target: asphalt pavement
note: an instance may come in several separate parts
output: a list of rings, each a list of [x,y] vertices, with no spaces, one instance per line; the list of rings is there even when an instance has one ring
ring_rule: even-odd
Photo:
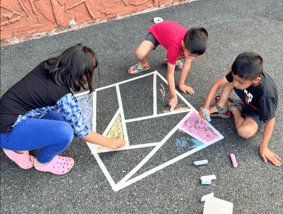
[[[33,168],[28,170],[21,169],[0,150],[1,160],[1,213],[104,213],[179,213],[202,214],[204,205],[200,202],[201,196],[214,192],[215,197],[234,203],[234,214],[243,213],[276,214],[283,213],[283,167],[276,167],[270,163],[264,163],[258,152],[262,137],[263,129],[250,139],[243,139],[237,135],[233,118],[227,119],[214,118],[211,123],[225,138],[181,160],[118,191],[114,191],[108,181],[86,143],[76,138],[61,155],[72,157],[75,161],[75,166],[70,172],[62,176],[37,171]],[[195,90],[194,95],[181,94],[197,110],[201,107],[212,84],[227,73],[236,56],[245,51],[253,51],[261,55],[264,61],[264,69],[274,80],[278,88],[279,99],[274,130],[268,148],[283,159],[283,151],[281,139],[283,135],[282,109],[283,49],[283,0],[268,1],[264,0],[238,1],[199,0],[191,3],[187,3],[147,13],[137,15],[96,25],[82,29],[8,46],[1,47],[1,96],[12,86],[42,61],[48,58],[59,54],[70,46],[81,43],[92,48],[98,56],[100,79],[97,71],[94,77],[93,86],[98,88],[147,74],[156,70],[166,79],[166,50],[160,46],[149,55],[150,71],[136,75],[128,75],[127,70],[137,62],[135,51],[148,32],[147,28],[153,24],[153,17],[161,17],[166,21],[175,21],[185,27],[201,26],[207,29],[209,36],[208,48],[205,54],[193,60],[190,72],[185,82]],[[150,152],[153,148],[145,148],[99,155],[116,183],[120,180]],[[130,138],[137,142],[145,140],[159,142],[164,133],[168,132],[185,115],[177,114],[167,119],[149,120],[129,127],[134,133]],[[121,92],[128,93],[126,106],[128,117],[147,115],[152,103],[147,100],[146,91],[152,96],[149,80],[135,84],[128,84],[121,87]],[[175,143],[176,134],[145,167],[140,174],[168,160],[186,152],[186,148],[176,149]],[[114,114],[116,110],[115,98],[101,99],[100,104]],[[217,178],[211,185],[201,185],[200,176],[215,174]],[[106,119],[111,117],[101,115],[97,123],[102,125],[97,131],[101,132],[107,126]],[[208,159],[208,165],[197,167],[192,164],[195,160]],[[237,168],[232,168],[229,153],[235,154],[238,164]],[[177,84],[181,73],[176,71],[175,80]],[[135,101],[138,97],[140,104]],[[37,150],[30,153],[35,155]]]

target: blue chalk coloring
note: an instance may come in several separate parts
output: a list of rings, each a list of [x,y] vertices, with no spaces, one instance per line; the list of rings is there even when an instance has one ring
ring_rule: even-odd
[[[196,139],[192,139],[192,141],[196,144],[193,146],[189,148],[196,148],[200,146],[204,145],[202,142]]]
[[[182,145],[183,148],[187,146],[188,142],[187,142],[185,137],[181,137],[181,141]]]
[[[177,139],[176,142],[176,147],[177,149],[181,148],[181,143],[179,139]]]
[[[185,137],[181,137],[179,141],[179,139],[176,140],[176,147],[177,149],[182,148],[184,148],[188,146],[188,144],[187,140],[191,140],[188,138],[186,139]]]
[[[206,117],[207,117],[207,121],[211,122],[211,118],[206,116],[208,115],[208,110],[204,108],[203,111]]]

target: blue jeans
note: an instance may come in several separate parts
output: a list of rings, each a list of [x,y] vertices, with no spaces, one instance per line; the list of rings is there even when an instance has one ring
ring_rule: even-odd
[[[36,158],[38,162],[42,163],[46,163],[52,160],[54,157],[67,148],[72,141],[74,134],[72,127],[66,122],[59,112],[52,111],[54,112],[50,112],[40,119],[33,118],[24,120],[17,124],[10,132],[6,133],[0,133],[0,146],[5,149],[15,151],[28,151],[42,148],[38,153]]]

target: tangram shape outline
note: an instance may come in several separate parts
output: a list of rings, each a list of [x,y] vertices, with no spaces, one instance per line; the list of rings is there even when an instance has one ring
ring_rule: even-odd
[[[220,140],[224,138],[211,124],[206,121],[205,122],[213,131],[217,133],[219,137],[210,142],[205,142],[198,138],[203,144],[203,145],[193,149],[162,164],[158,166],[131,179],[130,179],[138,170],[142,168],[146,163],[160,148],[171,137],[175,131],[179,130],[183,130],[181,127],[182,123],[194,112],[198,113],[194,107],[177,91],[176,92],[177,96],[182,99],[190,108],[179,111],[175,111],[167,113],[157,114],[156,82],[158,75],[168,86],[167,80],[157,71],[155,71],[150,73],[137,77],[110,85],[96,89],[93,93],[93,111],[92,126],[92,130],[96,132],[96,109],[97,93],[98,91],[113,87],[116,87],[116,91],[119,105],[119,108],[111,121],[104,132],[102,136],[106,136],[118,115],[122,116],[121,117],[122,127],[124,139],[126,140],[126,146],[118,149],[110,149],[96,150],[99,146],[87,142],[87,144],[109,182],[111,186],[114,191],[118,191],[160,170],[190,155]],[[119,85],[142,78],[149,76],[149,75],[153,75],[153,115],[142,117],[125,120],[123,105],[121,97]],[[159,142],[150,143],[135,145],[131,145],[130,146],[126,127],[126,123],[143,120],[176,114],[184,113],[185,112],[189,113]],[[120,181],[116,184],[99,156],[99,153],[109,152],[114,151],[118,151],[132,149],[143,148],[146,147],[154,147],[154,149],[133,169]],[[90,92],[83,92],[74,96],[77,97],[88,93]]]

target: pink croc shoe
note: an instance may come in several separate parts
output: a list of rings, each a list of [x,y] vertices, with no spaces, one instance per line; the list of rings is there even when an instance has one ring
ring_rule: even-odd
[[[9,150],[3,149],[5,154],[13,161],[19,166],[24,169],[28,169],[33,167],[34,166],[34,162],[35,158],[28,153],[24,154],[19,154],[13,151]]]
[[[50,172],[54,174],[61,175],[65,174],[70,171],[74,164],[74,160],[73,159],[68,157],[64,157],[56,155],[53,159],[53,160],[48,163],[47,165],[40,167],[34,165],[35,168],[39,171],[46,172]]]

